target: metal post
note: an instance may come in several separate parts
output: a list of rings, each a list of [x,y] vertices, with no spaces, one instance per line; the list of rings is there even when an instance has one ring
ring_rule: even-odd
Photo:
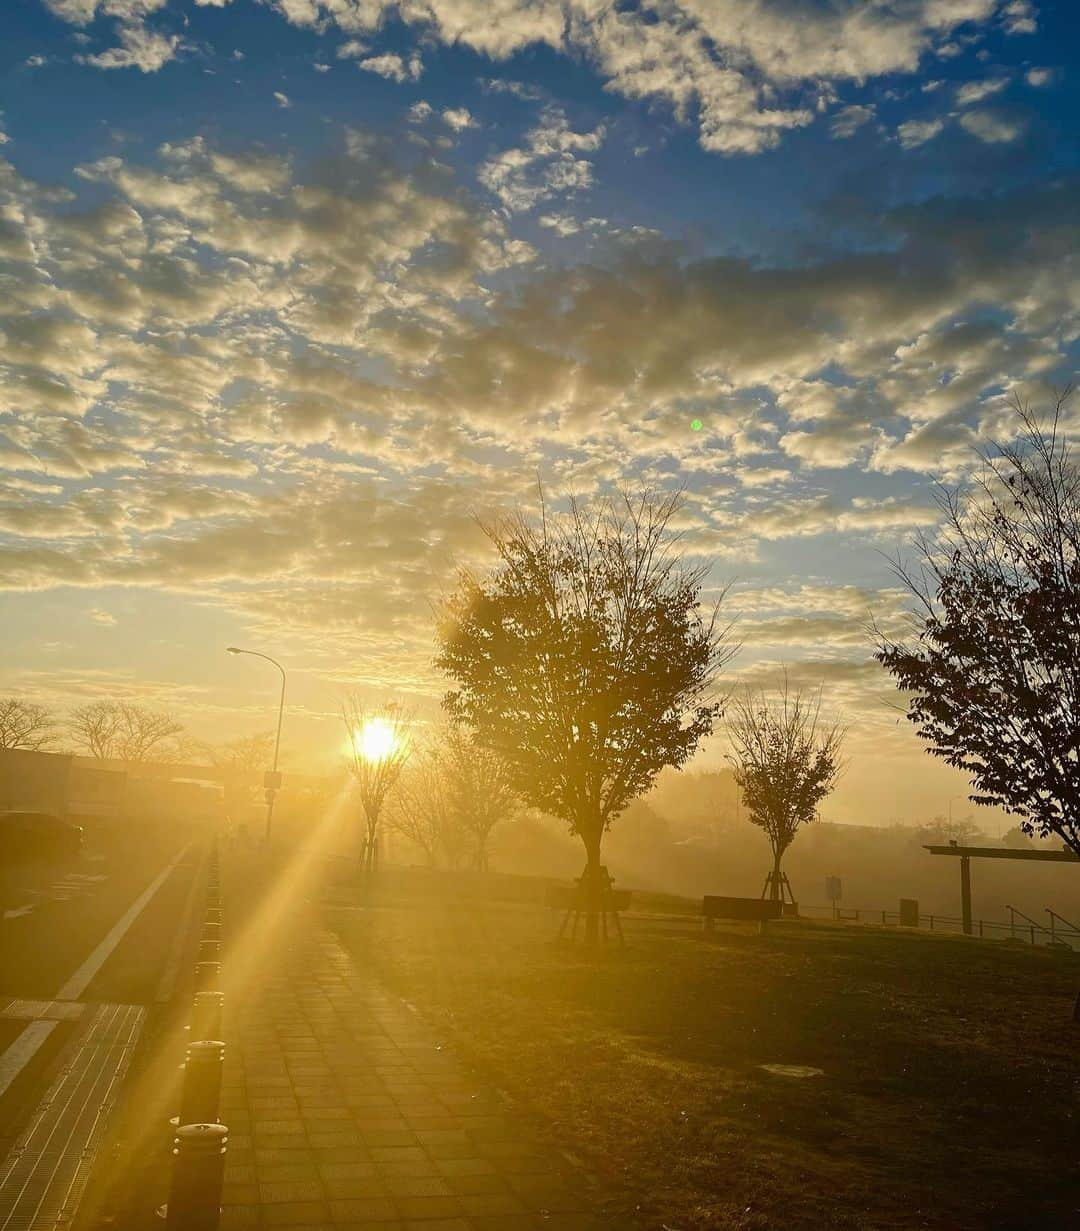
[[[195,964],[195,992],[214,991],[220,990],[221,970],[221,963],[217,961],[206,961]]]
[[[228,1133],[224,1125],[216,1124],[188,1124],[179,1128],[174,1139],[172,1179],[166,1213],[166,1231],[218,1231]]]
[[[970,857],[961,855],[961,886],[963,929],[964,935],[972,935],[972,928],[971,890],[970,869]]]
[[[178,1121],[179,1126],[197,1123],[206,1124],[219,1122],[219,1107],[225,1049],[225,1044],[218,1040],[199,1040],[188,1046],[181,1094]]]
[[[190,1027],[190,1036],[192,1041],[211,1040],[217,1039],[221,1035],[224,995],[221,991],[201,991],[193,997]]]

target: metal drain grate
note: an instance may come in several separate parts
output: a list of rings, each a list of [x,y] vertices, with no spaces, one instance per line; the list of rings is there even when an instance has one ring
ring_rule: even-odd
[[[80,1200],[110,1111],[128,1066],[147,1011],[142,1006],[98,1005],[85,1028],[72,1047],[72,1054],[34,1113],[30,1123],[0,1167],[0,1231],[51,1231],[62,1223],[71,1223]]]

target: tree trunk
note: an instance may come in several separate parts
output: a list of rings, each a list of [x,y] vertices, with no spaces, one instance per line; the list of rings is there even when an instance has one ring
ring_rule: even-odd
[[[771,900],[782,900],[782,891],[781,866],[782,852],[774,852],[774,866],[771,883]]]
[[[600,862],[602,829],[597,828],[596,832],[582,835],[587,854],[587,862],[583,878],[583,891],[585,896],[586,914],[585,939],[588,944],[596,944],[599,936],[599,920],[602,900],[601,866]]]

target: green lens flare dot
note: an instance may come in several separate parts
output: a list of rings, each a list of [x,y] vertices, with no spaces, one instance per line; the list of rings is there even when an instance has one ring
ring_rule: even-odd
[[[703,424],[702,420],[700,418],[696,418],[691,421],[690,426],[692,431],[698,432],[702,430]]]

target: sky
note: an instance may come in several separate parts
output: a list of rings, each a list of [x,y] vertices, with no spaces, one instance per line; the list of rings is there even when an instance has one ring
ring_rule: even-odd
[[[826,706],[849,722],[849,769],[833,803],[836,819],[883,822],[941,812],[964,783],[916,749],[866,633],[871,617],[889,627],[904,606],[888,558],[936,523],[935,484],[960,482],[979,445],[1012,432],[1011,398],[1043,406],[1077,371],[1077,75],[1080,17],[1075,4],[1000,0],[683,0],[611,4],[588,0],[19,0],[5,10],[0,89],[0,689],[64,708],[104,696],[173,709],[195,734],[223,739],[268,728],[278,686],[271,667],[223,653],[233,643],[276,654],[290,670],[285,764],[336,758],[342,693],[402,697],[427,714],[445,685],[432,671],[432,611],[460,567],[491,559],[474,517],[536,504],[537,488],[589,497],[626,483],[685,488],[685,547],[707,557],[742,646],[727,683],[822,685]],[[723,763],[722,733],[701,750],[702,769]]]

